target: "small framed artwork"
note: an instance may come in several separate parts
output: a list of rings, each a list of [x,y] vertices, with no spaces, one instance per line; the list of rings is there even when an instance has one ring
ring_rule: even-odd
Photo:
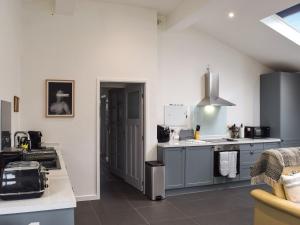
[[[46,117],[74,117],[74,91],[75,81],[73,80],[46,80]]]
[[[14,112],[19,112],[19,97],[15,96],[14,97]]]

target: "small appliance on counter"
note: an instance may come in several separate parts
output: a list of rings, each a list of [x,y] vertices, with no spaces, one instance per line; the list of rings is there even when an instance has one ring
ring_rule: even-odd
[[[0,191],[0,198],[4,200],[16,200],[23,199],[38,198],[42,196],[45,190],[48,186],[46,183],[47,179],[46,176],[47,172],[38,162],[34,161],[17,161],[15,162],[11,162],[6,165],[2,172],[1,178]]]
[[[195,136],[194,131],[193,129],[181,129],[179,133],[179,140],[185,140],[194,139]]]
[[[260,138],[269,138],[270,136],[270,127],[258,127],[250,126],[246,126],[245,129],[245,138],[259,139]]]
[[[162,143],[169,142],[170,140],[170,131],[169,127],[161,125],[157,125],[157,137],[158,143]]]
[[[28,131],[29,137],[30,135],[31,144],[31,148],[34,149],[40,149],[42,148],[41,144],[42,146],[42,140],[41,140],[43,135],[42,134],[40,131]]]

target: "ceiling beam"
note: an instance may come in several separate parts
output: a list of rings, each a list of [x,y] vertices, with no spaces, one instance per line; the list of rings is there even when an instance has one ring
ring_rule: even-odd
[[[76,0],[54,0],[54,7],[53,14],[62,15],[73,15],[75,8],[75,4]]]
[[[167,16],[165,27],[166,30],[183,30],[191,26],[197,22],[198,18],[198,16],[202,7],[209,1],[207,0],[184,0],[178,5],[174,11]]]

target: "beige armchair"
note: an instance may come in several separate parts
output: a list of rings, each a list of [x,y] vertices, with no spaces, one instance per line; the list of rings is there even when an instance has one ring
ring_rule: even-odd
[[[286,200],[283,187],[279,183],[273,190],[272,194],[260,189],[256,189],[251,192],[251,194],[255,200],[254,219],[254,225],[300,225],[300,204],[296,203]],[[283,174],[287,174],[293,171],[300,171],[300,167],[290,167],[284,169]]]

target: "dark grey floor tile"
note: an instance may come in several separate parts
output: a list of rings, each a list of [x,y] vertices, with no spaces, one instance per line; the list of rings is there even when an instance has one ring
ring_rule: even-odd
[[[231,225],[229,221],[229,217],[235,215],[229,215],[229,212],[219,212],[217,213],[206,214],[199,216],[198,216],[192,219],[199,225]],[[241,223],[240,225],[242,225]]]
[[[102,225],[147,225],[146,221],[133,209],[129,209],[131,210],[115,213],[111,212],[99,213],[99,217]]]
[[[109,213],[113,214],[122,212],[126,212],[132,210],[132,206],[130,204],[127,199],[123,198],[117,199],[119,198],[104,198],[104,199],[93,201],[91,201],[91,205],[94,209],[96,213]]]
[[[220,212],[225,212],[243,207],[244,207],[244,203],[240,202],[238,198],[231,196],[232,197],[222,196],[217,196],[219,197],[205,199],[201,199],[187,202],[185,201],[181,202],[181,201],[172,202],[172,204],[187,215],[192,217],[205,214],[208,214]]]
[[[243,208],[245,209],[238,210],[234,210],[230,211],[213,213],[201,215],[194,218],[192,219],[199,225],[252,225],[253,223],[253,210],[250,208]]]
[[[164,221],[173,220],[183,219],[187,217],[180,211],[172,205],[170,204],[164,204],[162,205],[158,205],[149,207],[137,208],[137,210],[147,221],[151,223],[155,223]]]
[[[101,224],[95,213],[93,211],[91,207],[90,202],[78,202],[75,211],[75,225],[87,225],[85,224],[94,225],[101,225]]]
[[[145,196],[141,194],[137,194],[139,195],[129,195],[128,194],[127,199],[134,209],[135,208],[147,207],[154,206],[168,204],[167,200],[156,201],[152,201],[150,200]]]
[[[158,222],[154,223],[150,223],[150,225],[196,225],[198,224],[191,219],[180,219],[178,220],[171,220]]]

